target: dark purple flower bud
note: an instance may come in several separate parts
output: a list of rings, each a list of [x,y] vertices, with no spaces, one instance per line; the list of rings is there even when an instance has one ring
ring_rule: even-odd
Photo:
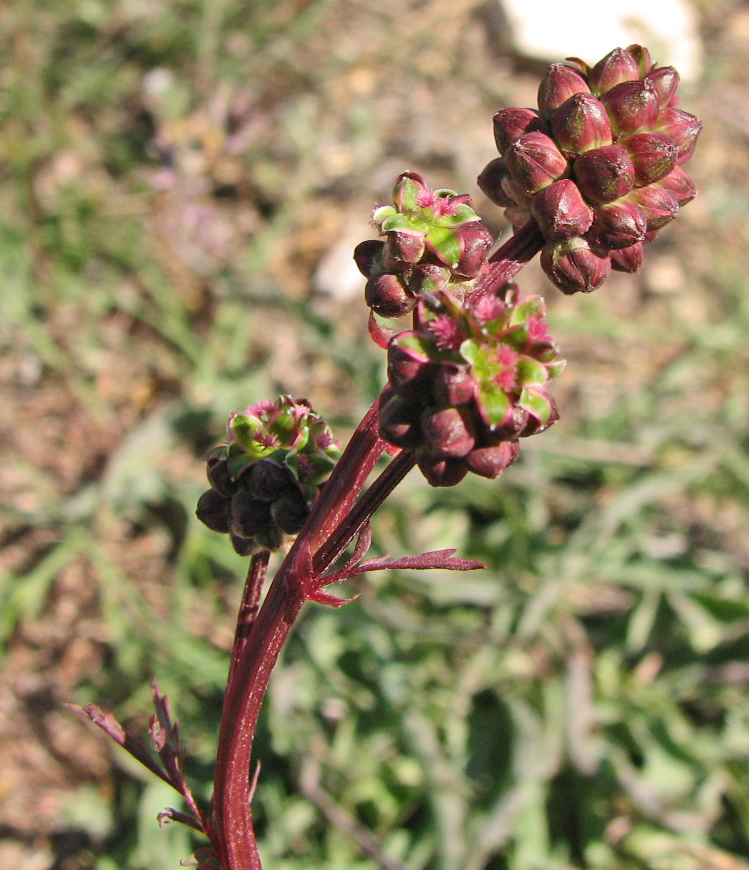
[[[229,497],[233,494],[234,484],[229,474],[228,463],[227,459],[219,456],[210,456],[207,461],[207,476],[210,483],[222,496]]]
[[[412,310],[416,302],[415,297],[409,293],[397,275],[390,273],[385,273],[370,277],[365,286],[365,302],[376,313],[387,318],[399,317]]]
[[[453,276],[448,267],[435,264],[426,263],[415,267],[408,278],[408,290],[415,298],[424,293],[437,293],[446,287]]]
[[[255,498],[264,501],[273,501],[285,492],[295,487],[289,474],[285,469],[268,460],[261,459],[253,463],[242,478],[242,482],[247,491]]]
[[[680,207],[685,205],[693,199],[696,195],[696,188],[688,175],[681,166],[676,165],[668,175],[661,179],[658,183],[659,188],[668,191],[676,200]]]
[[[640,186],[650,184],[659,180],[669,173],[676,164],[678,153],[677,146],[671,138],[662,133],[650,132],[634,133],[618,142],[625,148],[631,159],[635,170],[635,185]]]
[[[625,134],[653,128],[658,119],[659,109],[657,92],[652,84],[648,80],[624,82],[616,86],[601,97],[602,101],[609,115],[613,131],[618,134]]]
[[[656,129],[671,138],[675,143],[678,149],[677,163],[683,164],[690,158],[695,148],[698,136],[702,128],[702,122],[693,115],[676,108],[665,108],[659,115]]]
[[[680,79],[679,74],[673,66],[667,66],[654,69],[651,73],[647,75],[647,79],[653,86],[656,92],[658,99],[659,107],[663,109],[672,105]]]
[[[369,277],[374,273],[378,273],[383,270],[382,261],[384,249],[384,242],[377,240],[367,240],[357,245],[354,251],[354,259],[359,270],[365,277]]]
[[[478,177],[477,182],[479,187],[486,196],[495,204],[503,208],[513,204],[513,200],[505,191],[502,185],[503,179],[508,175],[509,171],[506,165],[504,158],[498,157],[491,161],[484,169]]]
[[[223,496],[215,489],[210,489],[202,494],[197,502],[196,514],[199,520],[211,530],[221,533],[227,533],[230,527],[229,508],[229,500]]]
[[[602,103],[591,94],[576,94],[563,103],[552,115],[551,122],[554,138],[563,154],[567,156],[580,154],[592,149],[612,144],[612,131],[608,115]]]
[[[234,535],[243,538],[250,538],[264,530],[271,522],[270,504],[254,498],[247,492],[238,492],[231,498],[231,530]]]
[[[634,58],[638,65],[640,77],[643,78],[651,72],[654,66],[649,50],[645,47],[637,44],[633,44],[627,47],[626,51]]]
[[[421,428],[425,443],[432,455],[442,457],[462,457],[468,454],[475,445],[475,439],[467,409],[462,408],[448,408],[425,413],[421,419]]]
[[[417,402],[407,400],[395,395],[391,395],[388,400],[380,404],[379,421],[379,432],[382,439],[397,447],[406,448],[414,448],[423,442],[420,425],[421,407]]]
[[[534,195],[531,201],[531,212],[543,234],[549,241],[560,241],[575,236],[583,235],[589,228],[593,220],[593,212],[583,198],[577,185],[570,179],[563,179],[552,184]]]
[[[463,251],[457,263],[452,270],[456,277],[463,278],[472,278],[476,275],[483,264],[489,251],[493,244],[494,238],[486,226],[480,221],[472,221],[457,228],[456,233],[463,247]]]
[[[577,237],[566,241],[548,244],[541,252],[541,266],[549,278],[566,294],[578,292],[590,292],[598,288],[608,276],[611,266],[611,262],[608,256],[596,253],[584,239]]]
[[[549,134],[549,127],[536,110],[528,108],[506,108],[497,112],[493,118],[495,140],[499,153],[503,154],[510,145],[525,133],[538,132]]]
[[[634,273],[639,269],[643,261],[644,247],[642,242],[638,242],[625,249],[610,251],[611,265],[614,270],[627,273]]]
[[[590,71],[589,83],[593,92],[600,95],[605,93],[617,85],[627,81],[634,81],[640,79],[639,63],[630,52],[620,48],[616,48],[599,61]]]
[[[656,184],[634,189],[628,197],[629,201],[633,202],[641,208],[646,218],[648,231],[660,229],[676,217],[679,207],[677,200],[666,190]]]
[[[284,532],[274,524],[270,524],[267,528],[255,536],[256,549],[259,547],[273,551],[277,550],[284,544]]]
[[[647,228],[647,221],[645,215],[639,206],[625,198],[617,201],[602,205],[596,208],[594,220],[589,235],[600,247],[607,249],[619,249],[626,248],[644,239]]]
[[[241,556],[249,556],[258,551],[260,547],[253,538],[244,538],[231,533],[230,538],[233,547],[236,553]]]
[[[520,451],[520,446],[517,441],[505,441],[493,446],[475,448],[465,459],[471,471],[489,479],[496,479],[500,473],[517,459]]]
[[[522,185],[515,180],[511,175],[506,175],[502,181],[502,188],[511,199],[513,204],[519,206],[528,208],[530,202],[530,194],[527,193]]]
[[[625,149],[619,145],[611,145],[589,151],[576,158],[573,165],[573,175],[577,182],[585,199],[590,203],[595,205],[613,201],[629,193],[634,187],[635,173],[633,164]]]
[[[427,360],[419,359],[396,345],[391,343],[388,349],[387,372],[389,381],[395,393],[407,399],[425,399],[429,394],[435,372],[435,365]]]
[[[454,407],[466,404],[475,398],[476,385],[474,379],[469,372],[454,365],[447,363],[439,366],[436,373],[432,387],[432,394],[436,402],[441,406],[447,406]]]
[[[423,234],[414,234],[395,231],[389,231],[385,244],[384,266],[387,271],[399,272],[417,263],[423,255],[425,250],[425,240]]]
[[[505,160],[514,180],[520,184],[528,193],[533,193],[547,186],[567,173],[568,163],[551,138],[543,133],[532,132],[523,135],[508,148],[505,154]]]
[[[548,68],[546,74],[539,87],[538,98],[539,111],[542,117],[549,118],[554,111],[573,95],[579,93],[590,93],[590,89],[584,77],[569,65],[563,62],[551,64]]]
[[[429,484],[435,487],[446,487],[456,485],[464,478],[468,471],[468,467],[463,459],[449,458],[437,458],[424,451],[419,451],[417,462],[419,468]]]
[[[309,514],[310,508],[299,490],[291,490],[274,501],[271,506],[271,517],[276,526],[285,533],[290,535],[297,534],[303,526]]]

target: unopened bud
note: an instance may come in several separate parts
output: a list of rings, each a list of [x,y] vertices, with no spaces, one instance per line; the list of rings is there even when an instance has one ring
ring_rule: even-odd
[[[213,488],[219,492],[222,496],[229,497],[233,491],[233,483],[229,471],[227,458],[216,456],[210,456],[207,461],[207,477]]]
[[[398,272],[415,264],[420,260],[424,253],[425,247],[424,235],[407,233],[396,231],[389,231],[385,243],[384,264],[387,271]]]
[[[576,237],[566,241],[548,244],[541,252],[541,266],[549,278],[566,294],[578,292],[591,292],[601,285],[609,274],[611,264],[610,257],[596,253],[584,239]]]
[[[554,111],[573,95],[579,93],[589,93],[590,89],[584,77],[568,64],[560,62],[550,65],[539,87],[538,98],[539,111],[542,117],[549,118]]]
[[[473,448],[475,444],[475,439],[468,415],[464,409],[453,407],[427,413],[421,417],[421,428],[424,439],[432,455],[443,457],[462,457],[468,454]]]
[[[365,286],[365,302],[376,313],[387,318],[399,317],[411,311],[417,300],[409,293],[397,275],[390,273],[385,273],[370,277]]]
[[[638,242],[622,250],[614,250],[610,251],[611,266],[614,270],[627,273],[634,273],[639,269],[643,262],[644,246],[642,242]]]
[[[567,156],[580,154],[595,148],[612,144],[612,131],[608,115],[602,103],[591,94],[576,94],[563,103],[552,115],[551,124],[555,140],[562,152]]]
[[[215,489],[210,489],[202,494],[197,502],[196,514],[199,520],[211,530],[221,533],[229,532],[230,523],[229,510],[229,500],[223,496]]]
[[[599,206],[595,211],[595,216],[589,236],[593,238],[599,246],[608,249],[619,249],[626,248],[644,239],[647,228],[647,221],[645,215],[639,206],[625,198],[620,200]]]
[[[563,176],[568,170],[567,161],[551,138],[543,133],[531,132],[520,137],[506,151],[505,158],[513,178],[517,182],[529,193],[537,192]]]
[[[549,241],[560,241],[575,236],[583,235],[589,228],[593,220],[593,212],[583,198],[577,185],[571,179],[563,179],[552,184],[534,195],[531,201],[531,212],[543,234]]]
[[[419,451],[417,458],[418,467],[430,485],[437,487],[445,487],[457,485],[466,475],[468,471],[468,467],[464,460],[452,458],[437,458],[424,451]]]
[[[285,533],[292,535],[297,534],[303,526],[309,514],[310,508],[303,496],[298,490],[291,490],[274,501],[271,506],[271,517],[276,526]]]
[[[377,240],[367,240],[357,245],[354,251],[354,260],[361,273],[366,277],[370,277],[374,273],[378,273],[383,270],[382,261],[384,249],[384,242]]]
[[[651,72],[654,66],[649,50],[645,47],[637,44],[634,44],[627,47],[627,52],[634,58],[637,63],[640,77],[643,78]]]
[[[244,538],[251,538],[265,529],[271,522],[270,504],[252,497],[249,493],[240,491],[231,498],[231,530],[234,535]]]
[[[491,161],[484,169],[478,177],[477,182],[480,189],[493,203],[503,208],[512,205],[513,201],[510,196],[506,193],[502,185],[503,179],[507,176],[509,171],[506,165],[504,158],[498,157]]]
[[[678,151],[677,163],[683,164],[690,158],[695,148],[698,136],[702,128],[702,123],[695,116],[676,108],[667,108],[660,112],[656,129],[671,138],[676,144]]]
[[[679,204],[672,194],[657,184],[634,189],[629,195],[628,199],[638,205],[642,210],[646,218],[648,231],[660,229],[676,217],[679,209]]]
[[[481,476],[491,479],[496,479],[500,473],[517,459],[521,448],[517,441],[504,441],[494,446],[475,448],[466,458],[467,463],[471,470]]]
[[[471,374],[460,368],[449,364],[441,364],[437,370],[432,387],[432,394],[436,402],[440,405],[454,407],[468,403],[475,398],[476,390],[475,381]]]
[[[242,478],[243,485],[253,497],[262,501],[272,501],[294,486],[289,474],[285,469],[268,460],[261,459],[253,463]]]
[[[657,94],[659,107],[663,109],[672,105],[680,79],[679,74],[674,67],[670,66],[656,68],[647,76],[647,80],[652,84]]]
[[[452,276],[449,268],[444,266],[431,263],[424,263],[414,268],[408,278],[408,288],[411,294],[417,297],[422,294],[434,294],[444,289],[448,284]]]
[[[599,95],[606,93],[617,85],[627,81],[634,81],[640,78],[639,64],[635,58],[630,52],[620,48],[616,48],[599,61],[591,70],[589,77],[589,83],[593,92]]]
[[[391,342],[388,351],[387,373],[389,381],[394,391],[399,395],[409,399],[422,399],[429,393],[435,372],[435,365],[427,360],[418,358]]]
[[[493,117],[494,133],[495,140],[499,153],[503,154],[512,143],[526,133],[533,132],[541,132],[549,135],[549,125],[542,119],[538,111],[528,108],[506,108],[497,112]]]
[[[624,82],[616,86],[601,97],[602,101],[610,117],[613,131],[618,134],[625,134],[639,131],[645,129],[651,129],[658,119],[659,109],[658,96],[653,85],[647,80]]]
[[[635,181],[635,173],[633,164],[625,149],[619,145],[609,145],[589,151],[575,159],[573,170],[573,174],[586,200],[595,205],[613,201],[627,194],[633,189]]]
[[[476,275],[483,264],[489,251],[493,244],[494,238],[486,226],[481,221],[473,221],[456,228],[456,234],[460,240],[463,250],[457,263],[452,270],[457,278],[472,278]]]
[[[678,203],[680,207],[685,205],[695,197],[697,192],[695,187],[691,179],[681,166],[677,165],[672,169],[670,173],[658,182],[658,186],[662,189],[668,191]]]
[[[620,140],[620,144],[625,148],[631,159],[635,170],[635,185],[640,186],[650,184],[659,180],[668,174],[676,164],[678,153],[677,147],[673,140],[663,133],[651,132],[642,132],[633,134]]]
[[[421,407],[416,402],[407,400],[393,394],[385,402],[381,402],[379,416],[379,432],[382,439],[397,447],[406,448],[413,448],[422,443],[422,438],[420,424]]]

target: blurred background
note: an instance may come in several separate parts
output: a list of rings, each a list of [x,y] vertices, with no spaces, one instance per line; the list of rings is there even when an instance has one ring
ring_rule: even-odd
[[[650,247],[638,276],[613,275],[593,297],[561,297],[533,263],[521,274],[522,291],[544,293],[568,371],[554,384],[563,418],[496,482],[478,479],[435,491],[413,472],[376,517],[374,550],[399,554],[450,546],[489,565],[484,573],[373,573],[348,589],[361,597],[338,612],[309,604],[274,675],[257,742],[263,772],[255,806],[267,870],[746,870],[749,866],[749,434],[749,307],[745,271],[749,253],[749,4],[728,0],[636,3],[608,3],[618,20],[567,4],[470,0],[381,0],[120,0],[17,0],[0,11],[0,398],[0,864],[20,870],[175,868],[200,842],[175,824],[159,831],[155,814],[179,800],[63,704],[97,702],[144,734],[151,708],[149,681],[156,676],[182,725],[195,792],[207,802],[233,623],[246,563],[193,518],[208,448],[222,439],[227,412],[285,391],[310,400],[344,441],[384,381],[383,355],[367,339],[362,280],[350,259],[354,244],[372,235],[368,214],[405,168],[423,173],[430,184],[468,193],[492,230],[507,235],[505,219],[476,189],[475,176],[494,155],[491,116],[504,105],[532,105],[546,63],[574,53],[593,63],[614,46],[644,40],[661,63],[679,62],[685,75],[681,105],[706,125],[689,170],[701,193]]]

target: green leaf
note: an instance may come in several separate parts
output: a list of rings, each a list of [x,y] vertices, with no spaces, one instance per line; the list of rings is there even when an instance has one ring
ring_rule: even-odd
[[[232,431],[235,439],[245,450],[254,455],[262,455],[264,451],[255,439],[256,434],[262,431],[262,424],[257,418],[242,414],[237,414],[232,421]]]
[[[379,224],[381,223],[391,216],[398,213],[394,206],[390,205],[383,205],[374,210],[372,217],[372,222]]]
[[[434,341],[422,335],[413,332],[401,333],[401,334],[392,341],[394,345],[406,351],[416,360],[420,362],[426,362],[438,359],[442,353],[437,347]]]
[[[413,214],[409,213],[403,214],[399,213],[395,213],[382,222],[381,231],[384,232],[396,231],[416,235],[421,235],[427,232],[430,224],[427,218],[420,214]]]

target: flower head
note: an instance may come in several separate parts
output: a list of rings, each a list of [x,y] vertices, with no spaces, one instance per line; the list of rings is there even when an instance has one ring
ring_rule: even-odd
[[[278,549],[302,527],[320,486],[331,472],[339,453],[339,447],[326,423],[305,400],[294,401],[290,396],[282,396],[276,401],[263,401],[249,406],[242,412],[233,412],[229,417],[226,442],[209,453],[207,464],[208,477],[212,487],[199,498],[197,513],[199,519],[213,530],[229,534],[236,552],[247,556],[260,549]]]
[[[642,262],[642,247],[695,196],[695,189],[682,167],[693,153],[702,122],[677,107],[679,75],[672,66],[658,67],[641,45],[615,49],[591,67],[575,57],[550,65],[538,90],[538,109],[502,109],[494,117],[494,137],[501,157],[491,161],[479,177],[479,186],[492,201],[504,208],[507,219],[516,227],[533,218],[548,243],[541,264],[552,281],[566,293],[595,290],[612,269],[635,271]]]
[[[391,340],[388,351],[388,371],[390,388],[381,402],[380,435],[393,446],[416,449],[417,462],[430,483],[442,486],[456,484],[469,470],[487,477],[495,477],[518,456],[517,439],[544,430],[558,418],[555,403],[547,390],[548,382],[562,372],[564,365],[546,327],[544,301],[536,295],[521,299],[515,284],[506,284],[494,295],[460,301],[443,292],[434,312],[425,301],[419,306],[418,328],[400,333]]]
[[[393,205],[379,205],[373,211],[372,222],[385,241],[366,241],[357,246],[354,257],[359,269],[368,279],[365,289],[365,300],[374,313],[387,318],[398,317],[411,311],[422,296],[448,286],[464,288],[456,293],[465,296],[466,287],[479,272],[493,241],[492,236],[472,207],[470,197],[445,189],[433,189],[427,186],[422,177],[414,172],[407,172],[398,177],[393,194]]]

